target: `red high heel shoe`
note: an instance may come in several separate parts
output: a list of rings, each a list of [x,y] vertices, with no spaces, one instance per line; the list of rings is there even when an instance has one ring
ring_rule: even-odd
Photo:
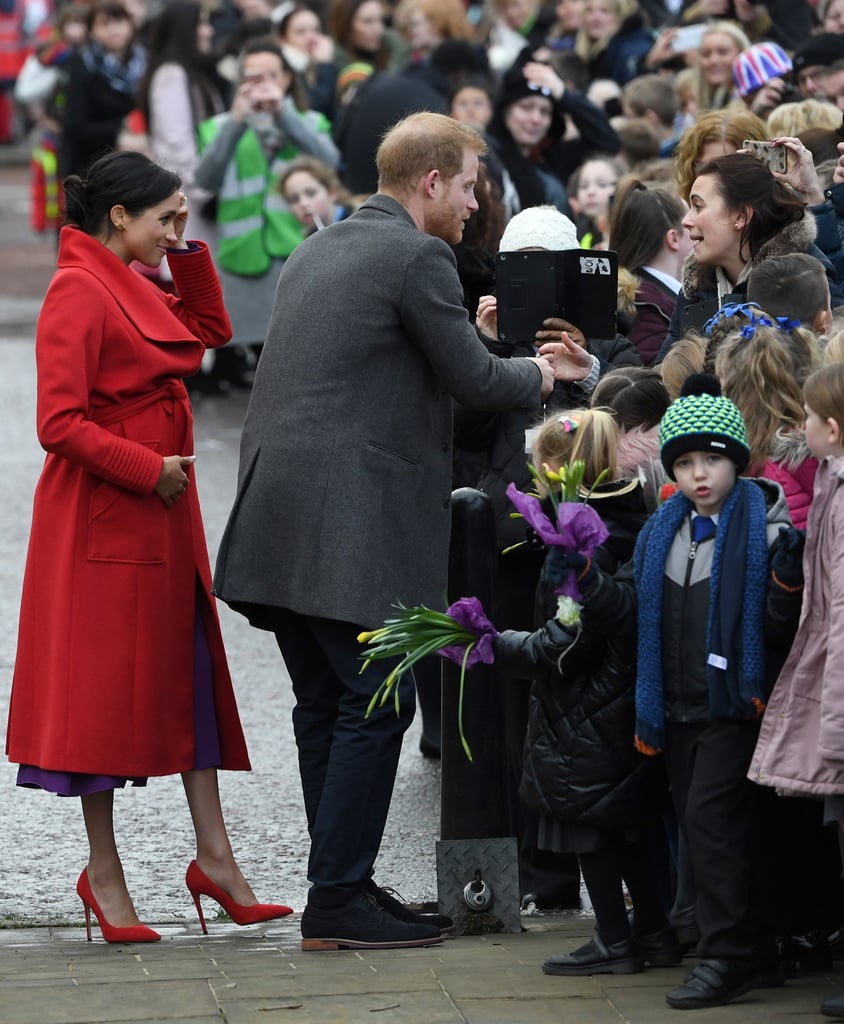
[[[121,927],[112,926],[105,918],[92,892],[87,873],[87,867],[81,873],[77,882],[76,891],[83,903],[85,917],[87,940],[92,941],[90,918],[90,911],[94,913],[105,941],[111,943],[136,943],[160,941],[161,937],[157,932],[144,925]]]
[[[216,901],[237,925],[247,925],[277,919],[294,913],[291,907],[283,905],[267,904],[243,905],[236,902],[201,870],[194,859],[188,867],[186,874],[186,884],[194,900],[203,933],[207,935],[207,929],[200,903],[200,895],[208,896]]]

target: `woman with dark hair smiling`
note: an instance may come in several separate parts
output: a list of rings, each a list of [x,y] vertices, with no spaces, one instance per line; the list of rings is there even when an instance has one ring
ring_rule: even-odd
[[[764,163],[749,153],[738,152],[712,160],[701,167],[691,189],[690,209],[683,222],[692,242],[693,250],[684,267],[683,285],[659,359],[663,357],[671,344],[691,327],[698,328],[727,301],[743,301],[750,271],[768,256],[804,251],[822,262],[827,270],[833,306],[844,303],[832,266],[815,243],[816,225],[804,202],[795,191],[776,178]]]
[[[240,925],[268,921],[292,913],[288,906],[258,903],[234,858],[220,802],[217,771],[250,769],[216,610],[195,477],[192,409],[182,378],[196,372],[206,349],[224,346],[232,330],[206,244],[185,238],[189,207],[178,176],[136,152],[116,152],[93,163],[84,178],[74,174],[65,179],[67,222],[60,234],[57,266],[40,314],[36,336],[38,439],[47,454],[35,494],[7,732],[7,754],[19,766],[17,784],[79,799],[90,851],[75,888],[84,906],[88,940],[92,911],[106,943],[158,942],[160,934],[140,922],[126,882],[114,832],[114,790],[180,772],[196,836],[196,857],[184,877],[206,932],[200,896],[211,897]],[[179,296],[165,295],[130,268],[133,261],[154,269],[167,253]],[[43,876],[60,875],[45,852]]]

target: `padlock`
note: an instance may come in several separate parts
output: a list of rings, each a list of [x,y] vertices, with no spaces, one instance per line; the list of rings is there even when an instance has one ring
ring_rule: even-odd
[[[475,873],[475,879],[466,885],[463,891],[463,898],[466,905],[470,910],[478,912],[489,910],[494,898],[493,891],[482,878],[479,869]]]

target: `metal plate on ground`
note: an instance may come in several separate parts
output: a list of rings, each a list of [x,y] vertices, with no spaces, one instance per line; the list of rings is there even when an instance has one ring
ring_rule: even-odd
[[[454,920],[456,934],[487,934],[507,932],[517,933],[521,931],[518,853],[515,837],[462,840],[441,840],[436,843],[436,856],[439,910]]]

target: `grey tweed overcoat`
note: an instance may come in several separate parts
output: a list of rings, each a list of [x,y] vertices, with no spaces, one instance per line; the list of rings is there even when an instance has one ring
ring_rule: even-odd
[[[242,434],[237,494],[219,551],[213,590],[226,603],[269,605],[373,628],[381,623],[397,601],[444,609],[450,526],[452,397],[470,407],[492,410],[540,408],[540,372],[535,364],[525,359],[500,359],[489,354],[467,319],[453,253],[446,243],[419,230],[402,204],[377,194],[349,219],[314,234],[296,249],[283,268]]]

